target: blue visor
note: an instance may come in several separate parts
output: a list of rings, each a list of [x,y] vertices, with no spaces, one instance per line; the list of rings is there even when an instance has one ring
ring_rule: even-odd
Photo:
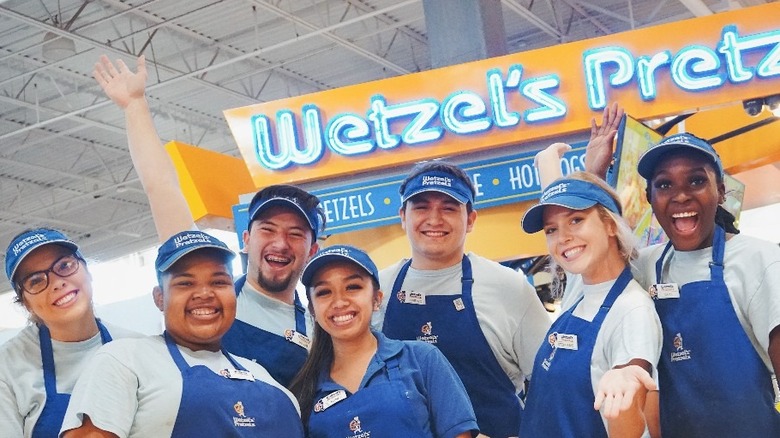
[[[83,260],[83,256],[80,254],[78,245],[62,233],[56,230],[45,228],[39,228],[22,233],[15,238],[9,245],[6,251],[5,262],[5,268],[8,279],[12,281],[16,271],[23,260],[34,250],[46,244],[58,244],[73,250],[76,255]]]
[[[469,186],[458,178],[447,172],[435,171],[420,174],[408,181],[401,198],[402,203],[414,196],[421,193],[433,191],[443,193],[453,198],[462,204],[473,203],[474,201],[472,192]]]
[[[540,198],[540,202],[529,209],[525,214],[522,220],[522,227],[525,232],[530,234],[540,231],[544,228],[543,217],[544,207],[550,205],[558,206],[574,210],[584,210],[599,204],[619,215],[622,210],[607,191],[595,184],[583,180],[562,178],[554,182],[544,190]]]
[[[638,173],[648,181],[652,178],[656,167],[658,163],[665,154],[674,150],[686,149],[700,152],[709,158],[714,164],[719,175],[723,176],[723,167],[719,156],[713,147],[706,141],[693,135],[686,133],[682,133],[669,136],[665,138],[660,142],[646,151],[640,158],[638,162]]]
[[[286,197],[276,196],[263,199],[256,197],[258,199],[253,199],[249,207],[249,221],[250,225],[261,213],[274,206],[282,206],[290,208],[299,213],[304,217],[313,233],[313,241],[317,241],[320,227],[320,221],[316,208],[307,211],[297,198],[291,197]]]
[[[158,250],[158,255],[155,264],[157,272],[165,272],[180,259],[193,251],[205,248],[214,248],[223,252],[226,256],[228,261],[231,261],[235,256],[234,252],[227,247],[227,245],[220,240],[204,232],[195,230],[181,232],[176,234],[164,242]]]
[[[339,261],[348,261],[358,265],[366,271],[378,284],[379,280],[378,269],[367,253],[357,248],[347,245],[333,245],[318,252],[308,263],[304,269],[301,277],[301,281],[307,288],[312,286],[312,282],[315,275],[321,268],[331,263]]]

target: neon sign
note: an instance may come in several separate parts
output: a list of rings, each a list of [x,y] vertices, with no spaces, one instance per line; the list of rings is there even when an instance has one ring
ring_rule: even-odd
[[[511,65],[505,78],[498,68],[487,72],[488,103],[475,91],[463,90],[455,91],[440,102],[434,99],[426,98],[393,104],[389,104],[385,95],[377,94],[372,97],[366,117],[350,112],[336,114],[323,126],[322,113],[316,104],[307,104],[302,107],[301,134],[294,112],[285,109],[276,113],[276,137],[274,138],[271,120],[264,114],[252,116],[254,149],[258,162],[267,169],[280,170],[295,164],[308,165],[319,161],[326,149],[343,156],[355,156],[368,153],[378,149],[391,150],[402,145],[415,146],[437,141],[447,132],[457,135],[467,135],[488,131],[494,126],[505,128],[517,126],[523,120],[530,124],[563,117],[566,113],[566,103],[552,95],[561,82],[555,74],[522,80],[522,65]],[[537,106],[526,110],[522,115],[507,108],[506,94],[514,91]]]
[[[669,50],[662,51],[650,56],[640,56],[635,59],[628,50],[620,47],[606,47],[588,50],[583,53],[583,63],[587,81],[588,103],[591,109],[603,109],[607,104],[607,86],[614,87],[625,86],[636,77],[641,98],[645,101],[656,100],[657,92],[655,73],[662,67],[668,67],[672,82],[682,90],[696,92],[721,87],[728,81],[734,84],[748,82],[756,77],[764,79],[780,75],[780,31],[773,31],[740,37],[734,24],[723,28],[721,40],[715,49],[700,45],[690,45],[683,48],[673,56]],[[745,67],[743,54],[758,49],[764,49],[763,58],[753,67]],[[604,67],[612,65],[614,71],[605,82]],[[722,66],[725,60],[725,72]]]

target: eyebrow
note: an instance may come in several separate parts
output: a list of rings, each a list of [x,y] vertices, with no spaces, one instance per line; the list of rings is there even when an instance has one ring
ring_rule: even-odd
[[[355,273],[351,275],[350,275],[345,278],[345,281],[348,281],[358,279],[365,279],[365,276],[359,273]],[[326,282],[325,280],[320,280],[312,285],[311,287],[314,288]]]

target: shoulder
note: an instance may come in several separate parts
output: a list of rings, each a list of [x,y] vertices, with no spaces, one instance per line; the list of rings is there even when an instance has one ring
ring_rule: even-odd
[[[165,342],[160,335],[151,336],[131,337],[116,339],[102,346],[95,355],[110,356],[114,358],[128,366],[134,362],[148,360],[164,351],[165,349]]]
[[[33,324],[31,324],[26,326],[15,335],[0,346],[0,358],[5,358],[8,353],[28,349],[32,346],[34,346],[39,349],[38,328]]]
[[[38,337],[38,328],[34,325],[28,325],[15,335],[0,346],[0,374],[4,374],[12,369],[17,370],[24,366],[40,367],[40,345]]]
[[[400,271],[402,267],[409,259],[402,259],[397,262],[383,269],[379,272],[379,276],[380,284],[384,287],[386,283],[394,281]]]
[[[115,340],[123,338],[139,338],[147,336],[134,331],[133,331],[106,321],[101,320],[101,321],[108,331],[112,338],[112,340]]]
[[[475,280],[481,282],[502,283],[506,286],[514,284],[520,284],[518,285],[529,284],[527,278],[523,273],[505,266],[499,263],[473,253],[469,253],[468,257],[471,262]]]
[[[762,260],[770,261],[768,262],[780,261],[780,246],[769,241],[741,234],[736,234],[726,241],[726,257],[744,261],[746,264],[756,262],[754,257],[758,256]],[[743,259],[736,257],[734,257],[749,253],[752,260]]]

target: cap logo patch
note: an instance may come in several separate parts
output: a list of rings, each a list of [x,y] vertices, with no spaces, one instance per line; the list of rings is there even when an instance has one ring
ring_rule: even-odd
[[[332,248],[323,249],[319,256],[331,255],[334,254],[343,256],[348,257],[350,256],[350,252],[348,249],[341,247],[334,247]]]
[[[14,256],[17,256],[28,247],[36,243],[41,242],[45,242],[48,240],[44,234],[39,233],[28,236],[23,239],[15,244],[12,249]]]
[[[560,183],[547,189],[543,195],[541,196],[540,201],[542,203],[546,202],[549,198],[562,193],[566,193],[568,190],[569,183]]]
[[[422,181],[422,186],[432,185],[446,187],[452,187],[452,178],[439,176],[423,176]]]

